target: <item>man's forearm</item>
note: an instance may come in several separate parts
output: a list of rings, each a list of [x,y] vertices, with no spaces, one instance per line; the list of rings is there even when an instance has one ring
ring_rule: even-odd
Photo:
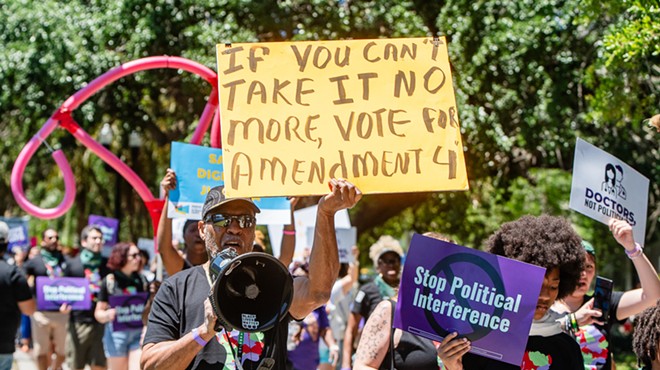
[[[316,223],[313,246],[310,257],[309,274],[310,284],[310,288],[314,295],[318,297],[318,301],[321,305],[329,299],[333,284],[338,275],[339,269],[339,261],[334,222],[334,214],[329,214],[318,211]]]
[[[146,370],[185,370],[190,364],[198,353],[203,347],[193,339],[192,334],[189,333],[175,341],[162,342],[155,344],[147,344],[143,349],[141,360],[141,369]]]
[[[338,274],[338,269],[339,265],[336,239],[334,227],[334,214],[329,214],[322,212],[318,212],[317,217],[313,247],[311,251],[308,276],[294,279],[294,298],[289,313],[295,318],[304,318],[311,312],[318,307],[326,303],[329,299],[334,281]]]

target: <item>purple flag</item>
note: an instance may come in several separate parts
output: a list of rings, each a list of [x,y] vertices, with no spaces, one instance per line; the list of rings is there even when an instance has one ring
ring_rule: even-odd
[[[142,315],[149,293],[145,292],[127,295],[120,295],[110,296],[108,300],[111,307],[115,308],[116,312],[115,319],[112,323],[113,331],[125,331],[139,329],[143,327],[142,319]]]
[[[393,326],[426,338],[438,341],[453,332],[458,332],[460,337],[467,337],[472,342],[471,353],[517,365],[521,363],[545,272],[543,268],[481,251],[456,245],[420,235],[414,234],[403,270]]]
[[[42,276],[36,277],[37,309],[45,311],[54,311],[59,310],[61,305],[65,303],[69,304],[73,310],[87,310],[91,309],[91,296],[89,288],[89,281],[84,278],[63,277],[51,279],[50,277]]]

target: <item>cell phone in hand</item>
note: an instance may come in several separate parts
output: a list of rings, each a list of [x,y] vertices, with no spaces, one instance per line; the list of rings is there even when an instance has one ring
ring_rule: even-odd
[[[610,313],[610,309],[611,297],[613,285],[613,280],[608,279],[597,275],[596,279],[596,283],[594,293],[594,301],[593,308],[598,309],[602,312],[602,316],[599,319],[599,321],[606,322],[608,321]]]

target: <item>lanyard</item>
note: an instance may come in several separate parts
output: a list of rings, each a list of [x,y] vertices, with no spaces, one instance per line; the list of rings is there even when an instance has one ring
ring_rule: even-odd
[[[243,370],[241,362],[243,352],[243,348],[244,340],[245,333],[238,331],[238,338],[237,336],[238,347],[236,351],[235,351],[231,341],[231,333],[229,333],[223,329],[227,341],[232,351],[234,358],[235,368],[238,370]],[[213,283],[210,277],[209,271],[204,267],[205,278],[206,276],[210,288],[213,288]]]
[[[229,332],[225,331],[225,337],[231,349],[233,356],[234,354],[234,359],[235,369],[239,370],[243,370],[241,362],[243,342],[244,333],[240,332],[237,339],[238,343],[238,350],[235,352],[234,347],[231,342],[231,337]]]
[[[239,360],[242,358],[243,350],[243,348],[245,333],[239,331],[238,334],[238,341],[237,356]]]

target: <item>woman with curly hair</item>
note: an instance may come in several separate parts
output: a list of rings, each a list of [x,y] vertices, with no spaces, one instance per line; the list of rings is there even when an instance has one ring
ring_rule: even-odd
[[[456,339],[456,332],[449,335],[438,345],[438,353],[446,369],[545,369],[558,370],[583,369],[582,358],[579,347],[573,338],[563,332],[556,321],[561,316],[550,309],[555,300],[566,296],[574,290],[578,282],[584,261],[581,239],[565,219],[546,215],[536,217],[532,216],[524,216],[515,221],[506,223],[490,237],[487,243],[489,252],[509,258],[543,267],[546,271],[543,283],[539,295],[525,353],[519,367],[469,353],[470,343],[465,339]]]
[[[633,336],[633,350],[637,357],[638,363],[642,370],[656,370],[660,369],[660,353],[659,349],[660,343],[660,299],[656,305],[645,310],[635,319],[635,326]]]

